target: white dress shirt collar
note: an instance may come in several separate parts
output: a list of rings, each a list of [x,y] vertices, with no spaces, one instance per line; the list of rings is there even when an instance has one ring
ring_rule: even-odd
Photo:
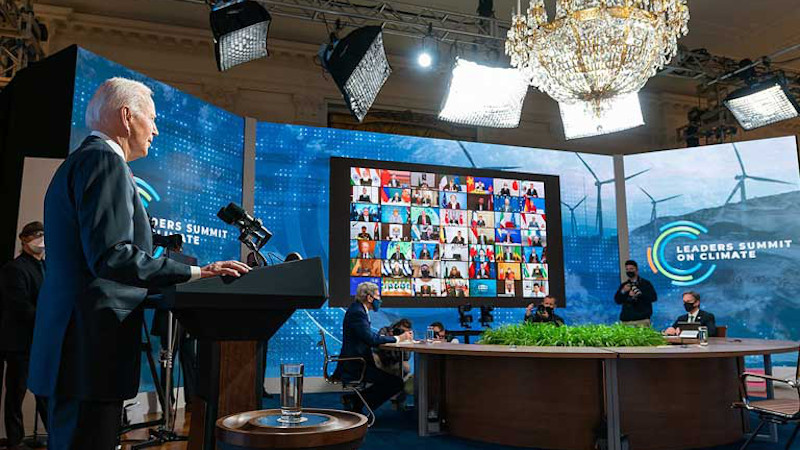
[[[105,134],[99,131],[95,130],[90,133],[91,136],[95,136],[100,138],[108,145],[113,149],[115,153],[119,155],[123,160],[127,160],[126,159],[125,155],[120,145]]]

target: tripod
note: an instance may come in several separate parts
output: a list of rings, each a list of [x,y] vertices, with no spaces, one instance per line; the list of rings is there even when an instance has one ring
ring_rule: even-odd
[[[174,430],[176,410],[172,393],[173,373],[173,356],[180,334],[180,327],[173,317],[172,313],[168,311],[167,324],[166,345],[160,353],[160,361],[165,377],[163,388],[158,375],[152,353],[152,346],[146,323],[143,321],[145,340],[144,346],[153,379],[156,392],[162,411],[161,419],[121,427],[119,434],[120,436],[135,429],[150,428],[149,433],[150,439],[132,445],[130,449],[135,450],[158,446],[168,442],[184,441],[189,440],[187,436],[178,435]]]

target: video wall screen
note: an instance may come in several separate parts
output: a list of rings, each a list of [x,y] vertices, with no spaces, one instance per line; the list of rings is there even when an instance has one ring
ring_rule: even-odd
[[[564,299],[564,275],[558,176],[553,176],[340,158],[331,158],[331,258],[330,262],[331,304],[342,306],[351,303],[360,282],[369,281],[378,285],[385,305],[397,307],[452,306],[463,303],[503,306],[524,306],[551,293]]]

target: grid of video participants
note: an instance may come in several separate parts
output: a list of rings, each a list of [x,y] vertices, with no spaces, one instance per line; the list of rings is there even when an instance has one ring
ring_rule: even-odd
[[[379,285],[383,296],[402,297],[495,297],[541,298],[548,294],[547,231],[545,204],[545,183],[540,181],[401,171],[352,166],[350,170],[350,291],[353,296],[358,283],[371,281]]]

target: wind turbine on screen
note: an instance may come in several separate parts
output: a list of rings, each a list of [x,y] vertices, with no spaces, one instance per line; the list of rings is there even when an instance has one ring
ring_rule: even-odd
[[[639,187],[642,192],[648,197],[652,205],[650,221],[651,223],[655,223],[657,216],[657,205],[660,203],[677,198],[682,196],[682,194],[675,195],[668,197],[660,199],[656,199],[649,194],[643,187]]]
[[[596,225],[598,230],[598,234],[601,238],[604,232],[603,227],[602,200],[602,186],[614,182],[616,178],[612,178],[605,180],[600,180],[598,176],[588,164],[577,151],[576,155],[587,169],[595,180],[595,184],[597,196],[597,202]],[[651,169],[645,169],[643,170],[628,176],[624,178],[625,181],[629,180],[650,170]]]
[[[575,216],[575,210],[587,199],[585,195],[579,202],[572,206],[561,200],[562,205],[568,208],[570,213],[570,217],[571,235],[576,236],[577,234],[577,222]]]
[[[461,141],[456,141],[461,148],[464,153],[471,164],[472,168],[478,168],[474,160],[469,152]],[[480,167],[483,168],[493,170],[512,170],[519,169],[519,166],[491,166],[489,167]]]
[[[746,170],[739,152],[735,144],[732,144],[736,156],[741,170],[741,174],[739,174],[734,177],[737,182],[733,190],[727,199],[725,205],[729,204],[738,190],[740,194],[740,202],[744,203],[747,199],[746,192],[746,180],[759,181],[780,184],[787,184],[789,185],[794,184],[785,181],[763,177],[749,175]]]

